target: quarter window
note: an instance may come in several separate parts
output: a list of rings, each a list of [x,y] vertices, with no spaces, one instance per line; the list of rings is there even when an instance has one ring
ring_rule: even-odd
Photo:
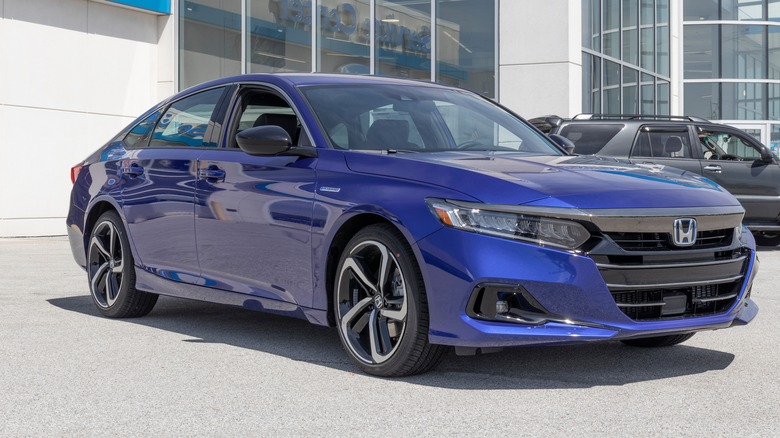
[[[562,129],[560,134],[573,142],[576,146],[576,152],[581,155],[586,155],[597,154],[608,143],[623,129],[625,125],[619,124],[591,124],[585,125],[571,124],[566,126]]]
[[[223,87],[196,94],[173,103],[165,112],[153,133],[150,147],[177,147],[181,146],[192,147],[199,147],[204,145],[204,138],[208,130],[210,121],[224,90]]]
[[[127,147],[142,147],[147,143],[149,136],[153,130],[155,125],[160,117],[162,111],[156,111],[132,128],[124,138],[124,142]]]

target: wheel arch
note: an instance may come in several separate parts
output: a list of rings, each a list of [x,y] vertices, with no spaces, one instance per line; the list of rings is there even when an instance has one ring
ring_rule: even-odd
[[[99,217],[107,211],[112,211],[116,212],[122,222],[126,233],[128,233],[129,246],[136,263],[140,263],[133,240],[128,231],[128,225],[120,207],[116,200],[107,196],[104,196],[94,199],[88,208],[85,217],[83,232],[84,246],[85,251],[87,251],[90,235]]]
[[[334,285],[336,274],[341,255],[349,241],[357,232],[366,227],[376,224],[386,224],[396,229],[403,238],[406,243],[411,248],[417,260],[414,261],[420,265],[420,261],[418,251],[410,240],[408,231],[404,230],[402,226],[382,215],[372,212],[363,212],[351,217],[339,226],[338,230],[334,233],[329,245],[326,260],[325,283],[327,310],[327,321],[329,326],[335,326],[335,310],[333,304]]]

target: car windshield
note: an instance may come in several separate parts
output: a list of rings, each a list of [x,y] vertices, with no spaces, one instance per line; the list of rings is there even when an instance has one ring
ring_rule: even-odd
[[[465,91],[418,86],[376,85],[349,85],[305,87],[302,91],[318,118],[334,148],[354,150],[385,150],[427,152],[452,150],[493,151],[513,151],[536,155],[563,155],[560,151],[546,139],[514,116],[488,101]]]

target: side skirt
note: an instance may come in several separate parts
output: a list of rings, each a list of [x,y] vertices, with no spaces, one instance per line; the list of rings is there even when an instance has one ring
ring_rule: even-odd
[[[327,314],[326,310],[307,308],[290,303],[256,296],[233,292],[170,280],[156,275],[136,266],[135,268],[137,289],[161,295],[240,307],[247,309],[303,319],[318,325],[328,325]]]

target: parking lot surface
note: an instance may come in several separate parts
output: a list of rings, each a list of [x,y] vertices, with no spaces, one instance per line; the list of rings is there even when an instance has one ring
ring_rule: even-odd
[[[436,370],[425,375],[399,379],[382,379],[362,374],[348,361],[334,329],[311,325],[307,322],[222,306],[163,297],[147,318],[114,321],[100,316],[88,295],[86,275],[73,261],[65,237],[26,239],[0,239],[0,437],[11,436],[369,436],[511,435],[516,436],[780,436],[780,299],[780,249],[760,249],[761,267],[753,292],[760,313],[750,325],[721,331],[700,333],[683,345],[659,349],[636,349],[614,342],[575,346],[518,348],[484,356],[460,357],[450,353]]]

